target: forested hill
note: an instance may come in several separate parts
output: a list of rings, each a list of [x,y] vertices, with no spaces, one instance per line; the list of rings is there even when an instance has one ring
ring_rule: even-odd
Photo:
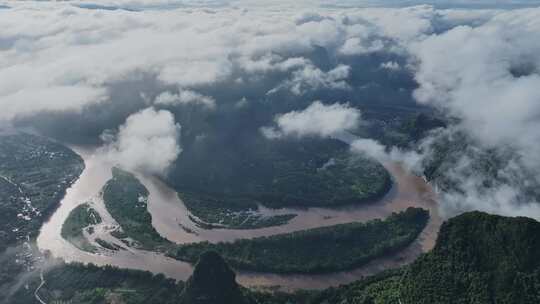
[[[84,304],[97,303],[118,303],[110,300],[115,299],[121,303],[138,304],[142,303],[227,304],[255,303],[260,304],[369,304],[451,304],[458,303],[493,304],[527,304],[540,303],[540,223],[528,218],[511,218],[485,214],[480,212],[470,212],[451,219],[443,224],[435,248],[407,267],[381,273],[375,276],[365,278],[350,284],[321,291],[300,291],[293,294],[252,291],[244,288],[235,282],[235,274],[216,253],[206,253],[202,255],[192,277],[184,284],[165,279],[163,275],[153,276],[149,273],[79,265],[60,265],[44,272],[46,283],[39,294],[49,302],[62,301]],[[22,286],[10,303],[31,303],[35,296]],[[34,290],[41,283],[37,273],[29,283],[29,290]]]
[[[271,304],[285,303],[306,304],[326,304],[330,303],[351,304],[393,304],[397,303],[408,304],[462,304],[466,303],[485,304],[531,304],[540,303],[540,222],[527,218],[512,218],[486,214],[481,212],[469,212],[451,219],[443,224],[435,248],[430,252],[422,256],[409,266],[399,270],[384,272],[378,275],[366,278],[350,284],[310,294],[257,294],[258,303]]]
[[[235,280],[235,274],[218,253],[209,251],[202,254],[194,270],[193,274],[186,283],[185,287],[180,298],[179,304],[224,304],[228,303],[233,304],[256,304],[256,302],[247,294],[243,288],[239,286]]]
[[[258,304],[279,304],[283,303],[306,304],[328,304],[332,303],[351,304],[366,304],[370,303],[387,304],[401,303],[406,304],[439,304],[470,303],[485,304],[500,303],[525,304],[540,303],[540,235],[540,222],[527,218],[512,218],[486,214],[481,212],[469,212],[451,219],[443,224],[435,248],[409,266],[402,269],[387,272],[336,288],[332,288],[319,292],[298,292],[294,294],[277,294],[256,292],[251,295]],[[181,303],[199,303],[185,301]],[[211,303],[222,304],[218,301]]]
[[[471,212],[456,217],[443,224],[434,250],[418,259],[406,272],[400,292],[403,303],[520,303],[540,303],[540,222],[527,218],[511,218],[486,214],[479,212]]]

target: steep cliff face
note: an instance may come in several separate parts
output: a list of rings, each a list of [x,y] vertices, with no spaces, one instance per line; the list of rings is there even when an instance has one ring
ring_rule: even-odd
[[[209,251],[201,255],[192,275],[187,282],[180,299],[180,304],[248,304],[253,303],[242,291],[240,286],[236,283],[235,274],[230,268],[219,254]]]
[[[486,214],[479,212],[470,212],[451,219],[442,226],[436,246],[433,251],[419,258],[406,272],[400,292],[403,303],[524,303],[540,303],[540,242],[540,222],[527,218],[511,218]]]

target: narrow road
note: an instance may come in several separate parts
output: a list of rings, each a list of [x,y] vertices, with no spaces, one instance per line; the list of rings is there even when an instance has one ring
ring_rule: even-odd
[[[43,273],[43,270],[40,270],[40,276],[41,282],[39,286],[36,289],[34,293],[36,299],[39,303],[43,304],[47,304],[46,302],[41,299],[39,295],[39,291],[44,285],[46,281],[45,281]]]

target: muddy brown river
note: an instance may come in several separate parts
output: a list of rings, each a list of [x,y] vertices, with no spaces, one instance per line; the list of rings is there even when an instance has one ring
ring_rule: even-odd
[[[392,176],[394,184],[389,193],[381,200],[367,204],[336,209],[320,208],[297,209],[293,208],[271,209],[260,207],[258,212],[269,215],[294,213],[298,215],[285,225],[258,229],[241,230],[233,229],[217,229],[207,230],[197,227],[189,218],[190,213],[174,191],[154,176],[136,175],[149,190],[148,209],[152,216],[152,224],[161,235],[171,241],[179,244],[206,241],[212,242],[231,241],[285,233],[289,232],[358,221],[362,222],[378,218],[385,218],[393,212],[398,212],[410,207],[420,207],[430,210],[430,217],[428,224],[419,237],[409,246],[396,254],[376,259],[355,270],[317,275],[273,274],[269,273],[237,272],[237,279],[243,286],[258,287],[267,287],[280,285],[284,290],[305,289],[319,289],[351,282],[386,269],[398,267],[410,263],[422,253],[431,249],[434,245],[440,225],[442,221],[438,215],[434,191],[422,178],[409,173],[396,163],[386,163],[385,166]],[[80,250],[61,237],[61,228],[71,210],[82,203],[89,202],[101,215],[103,222],[95,227],[95,232],[91,239],[99,238],[122,244],[109,234],[118,225],[105,208],[101,198],[100,191],[111,175],[111,169],[113,165],[99,155],[98,150],[91,148],[71,147],[84,159],[86,167],[80,177],[68,190],[59,207],[48,222],[44,224],[37,239],[38,247],[43,251],[48,251],[55,257],[61,258],[68,262],[93,263],[97,265],[113,265],[118,267],[144,270],[163,274],[174,279],[185,280],[192,274],[192,265],[169,258],[162,254],[125,247],[127,250],[113,251],[101,250],[95,253],[91,253]]]

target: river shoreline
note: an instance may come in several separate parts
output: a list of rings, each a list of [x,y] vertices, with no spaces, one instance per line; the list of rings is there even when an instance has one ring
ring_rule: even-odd
[[[438,215],[434,192],[424,180],[405,171],[399,164],[387,163],[385,166],[392,176],[394,186],[382,199],[371,203],[333,209],[323,208],[293,208],[271,209],[261,207],[259,212],[266,215],[293,213],[298,215],[285,225],[255,229],[214,229],[206,230],[196,226],[189,218],[189,212],[176,193],[155,176],[136,175],[149,191],[148,210],[152,216],[152,223],[158,233],[173,242],[180,244],[205,241],[214,242],[226,241],[272,235],[357,221],[362,222],[389,216],[393,212],[403,211],[408,207],[418,207],[430,210],[430,219],[427,226],[412,244],[395,254],[375,259],[357,269],[335,273],[311,275],[258,273],[241,271],[237,271],[237,280],[244,286],[265,288],[279,286],[284,290],[311,289],[321,289],[348,283],[390,268],[396,268],[412,262],[422,253],[431,249],[434,245],[438,230],[442,221]],[[111,169],[113,165],[100,157],[97,149],[74,147],[71,148],[85,160],[85,169],[77,181],[68,189],[57,210],[43,226],[37,239],[38,247],[43,251],[47,250],[55,257],[63,259],[68,262],[92,263],[98,265],[110,265],[159,273],[178,280],[185,280],[191,275],[193,268],[190,264],[175,260],[158,253],[129,248],[117,252],[101,251],[97,253],[90,253],[79,250],[60,236],[61,226],[73,208],[81,204],[90,201],[105,220],[99,230],[108,241],[116,241],[107,234],[117,224],[108,213],[100,197],[101,188],[111,176]]]

